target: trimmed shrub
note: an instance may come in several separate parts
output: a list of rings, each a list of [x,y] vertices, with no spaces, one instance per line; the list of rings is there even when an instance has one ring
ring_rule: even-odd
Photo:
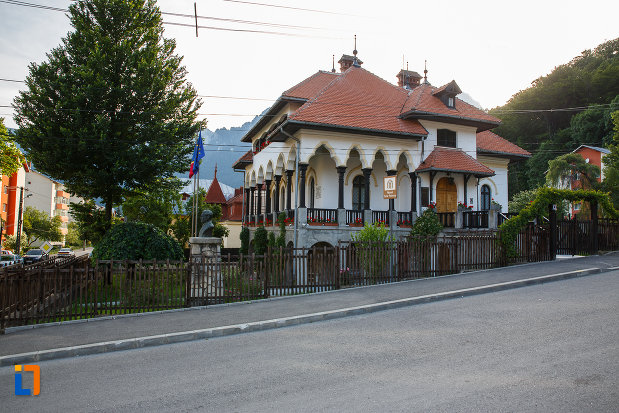
[[[140,260],[138,259],[150,260],[154,259],[159,260],[183,260],[183,252],[179,243],[170,236],[162,232],[161,230],[150,224],[135,222],[117,224],[112,227],[94,249],[92,255],[93,259],[97,260]]]
[[[442,231],[443,227],[440,222],[437,214],[433,208],[427,208],[423,213],[415,222],[412,227],[411,231],[411,235],[420,236],[436,236]]]

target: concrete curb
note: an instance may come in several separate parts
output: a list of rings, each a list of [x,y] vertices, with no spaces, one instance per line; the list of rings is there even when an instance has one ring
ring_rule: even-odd
[[[42,361],[119,351],[220,337],[279,328],[370,313],[455,298],[459,298],[500,291],[602,273],[600,267],[554,274],[488,285],[390,301],[309,314],[255,322],[188,331],[97,343],[3,356],[0,357],[0,367],[17,364],[34,363]]]

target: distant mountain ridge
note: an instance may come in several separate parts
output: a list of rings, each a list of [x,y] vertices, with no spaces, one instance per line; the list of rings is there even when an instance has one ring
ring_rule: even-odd
[[[202,135],[205,152],[205,156],[202,160],[200,168],[200,179],[206,179],[213,180],[215,167],[217,165],[217,177],[219,182],[230,187],[238,187],[243,185],[243,173],[232,170],[232,165],[244,154],[251,148],[251,144],[242,142],[241,139],[250,128],[260,119],[261,115],[257,115],[252,121],[244,123],[241,127],[224,128],[220,128],[213,131],[206,129],[202,131]],[[188,178],[188,173],[177,175],[182,178]]]

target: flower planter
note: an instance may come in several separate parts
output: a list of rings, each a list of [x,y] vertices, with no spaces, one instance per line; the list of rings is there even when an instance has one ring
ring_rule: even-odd
[[[329,223],[324,223],[325,226],[338,226],[338,223],[336,222],[327,222]]]
[[[399,228],[412,228],[412,225],[406,224],[400,224],[399,226],[398,224]]]
[[[309,222],[307,223],[311,226],[320,226],[323,224],[319,222]]]
[[[348,225],[348,226],[353,227],[362,227],[365,225],[362,223],[351,223],[349,224]]]

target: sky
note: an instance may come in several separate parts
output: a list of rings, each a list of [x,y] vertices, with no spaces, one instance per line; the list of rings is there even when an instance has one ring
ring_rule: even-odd
[[[336,64],[343,53],[352,54],[356,34],[358,57],[364,62],[363,67],[390,82],[397,83],[396,75],[404,65],[422,74],[427,60],[428,80],[437,87],[455,79],[462,90],[488,109],[505,104],[513,94],[530,86],[532,81],[589,49],[619,36],[616,18],[619,13],[619,2],[615,1],[478,1],[439,0],[422,2],[383,0],[376,2],[314,0],[310,2],[275,0],[197,0],[198,24],[221,29],[200,28],[196,38],[195,28],[165,24],[165,37],[174,38],[188,72],[187,77],[204,101],[198,118],[208,120],[208,129],[239,126],[264,110],[284,91],[319,70],[331,70],[333,54]],[[71,28],[66,13],[37,8],[19,6],[0,1],[0,79],[22,80],[27,76],[29,63],[46,61],[46,52],[59,45]],[[4,117],[6,126],[15,127],[10,106],[23,83],[0,81],[0,117]],[[160,0],[156,2],[163,13],[194,14],[194,0]],[[34,4],[66,9],[71,0],[28,0]],[[194,18],[163,14],[164,22],[194,24]]]

